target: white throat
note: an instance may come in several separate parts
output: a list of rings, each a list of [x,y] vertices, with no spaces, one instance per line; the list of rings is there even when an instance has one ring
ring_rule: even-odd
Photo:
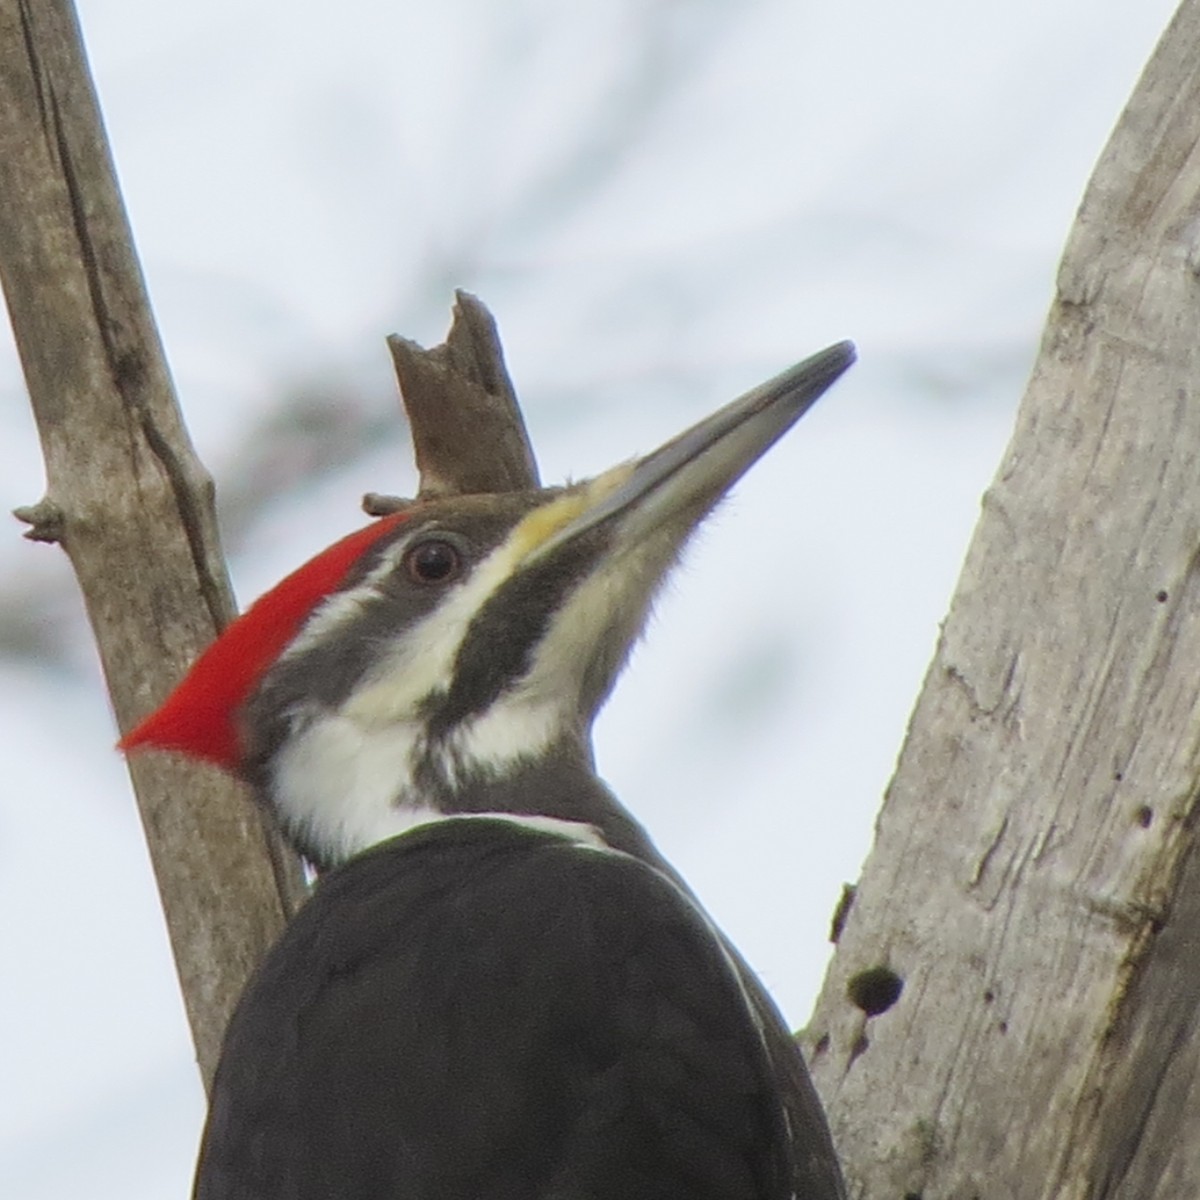
[[[430,748],[418,724],[397,722],[381,725],[362,721],[354,711],[324,711],[304,724],[283,745],[271,764],[271,802],[287,832],[324,862],[340,862],[377,843],[434,820],[447,819],[443,797],[473,775],[498,780],[548,749],[562,727],[562,715],[553,707],[519,694],[504,696],[489,709],[454,729],[442,744]],[[547,821],[554,825],[576,825],[549,817],[529,817],[526,821]]]

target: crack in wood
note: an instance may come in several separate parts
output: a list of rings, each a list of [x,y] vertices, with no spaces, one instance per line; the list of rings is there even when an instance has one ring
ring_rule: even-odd
[[[33,25],[34,19],[30,4],[31,0],[18,0],[18,17],[20,24],[22,37],[39,108],[44,132],[48,135],[49,129],[46,92],[48,85],[47,74],[43,69]],[[48,146],[53,145],[47,135],[46,140]]]
[[[974,873],[968,886],[973,889],[978,888],[982,882],[990,864],[1008,829],[1010,820],[1007,812],[1002,819],[1000,826],[991,841],[977,861]]]

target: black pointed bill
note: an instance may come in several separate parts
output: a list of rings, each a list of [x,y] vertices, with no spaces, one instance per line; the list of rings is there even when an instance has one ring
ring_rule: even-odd
[[[538,559],[585,532],[620,518],[620,543],[635,544],[652,529],[681,520],[694,525],[773,444],[778,441],[856,360],[854,344],[846,340],[823,350],[745,394],[661,446],[651,454],[615,468],[584,485],[581,510],[555,529],[529,556]]]

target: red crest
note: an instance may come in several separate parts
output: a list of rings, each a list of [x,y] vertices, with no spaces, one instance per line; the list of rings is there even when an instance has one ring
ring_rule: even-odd
[[[307,562],[258,599],[246,612],[234,620],[198,659],[162,704],[119,741],[118,748],[126,752],[145,747],[177,751],[235,771],[242,759],[236,721],[238,711],[270,666],[280,655],[318,604],[340,586],[353,566],[369,548],[408,518],[404,512],[386,516],[343,538]]]

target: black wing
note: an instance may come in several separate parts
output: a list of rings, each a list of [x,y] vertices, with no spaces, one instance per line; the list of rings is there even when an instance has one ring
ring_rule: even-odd
[[[500,820],[445,821],[386,843],[327,876],[258,971],[231,1022],[215,1084],[196,1183],[196,1200],[782,1200],[792,1196],[792,1158],[780,1089],[736,967],[692,901],[663,874],[629,856],[596,850]]]

